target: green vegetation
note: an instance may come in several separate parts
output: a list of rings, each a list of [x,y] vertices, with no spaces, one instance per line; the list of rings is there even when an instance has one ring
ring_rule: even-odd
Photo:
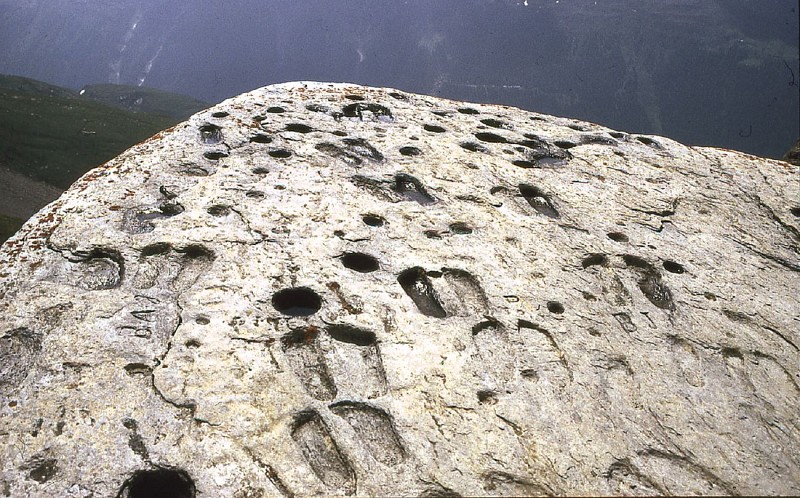
[[[0,244],[6,240],[15,233],[21,227],[25,220],[18,219],[5,216],[0,213]]]
[[[87,85],[79,92],[82,97],[112,106],[135,112],[142,112],[170,116],[176,119],[183,120],[196,113],[210,106],[208,103],[186,96],[144,87],[108,84]]]
[[[0,74],[0,89],[9,90],[22,93],[37,95],[59,97],[78,97],[78,93],[70,89],[57,86],[36,80],[17,76],[7,75]]]
[[[131,146],[176,123],[176,118],[144,113],[133,113],[84,99],[63,94],[55,97],[47,86],[34,89],[35,93],[0,88],[0,163],[6,167],[32,178],[63,188],[67,187],[86,171],[111,159]],[[47,93],[42,95],[41,88]]]

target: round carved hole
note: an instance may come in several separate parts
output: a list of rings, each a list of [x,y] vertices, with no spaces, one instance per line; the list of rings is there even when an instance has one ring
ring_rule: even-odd
[[[267,152],[269,155],[274,158],[287,158],[291,156],[292,152],[288,150],[284,149],[278,149]]]
[[[366,214],[362,216],[362,220],[366,225],[374,227],[379,227],[383,226],[385,222],[383,218],[377,215],[371,214]]]
[[[306,287],[298,287],[280,290],[272,296],[272,303],[274,308],[283,314],[291,316],[308,316],[317,312],[321,307],[322,302],[320,296],[312,290]]]
[[[185,471],[170,469],[157,468],[155,469],[138,471],[125,482],[118,496],[124,498],[194,498],[196,494],[195,486],[191,479]]]
[[[685,273],[684,267],[680,264],[676,262],[668,260],[664,260],[663,265],[664,269],[672,273],[681,274]]]
[[[437,125],[425,124],[424,129],[429,132],[438,133],[442,133],[446,131],[444,128]]]
[[[377,259],[369,255],[361,253],[346,253],[341,257],[342,264],[347,268],[362,273],[368,273],[377,270],[379,266]]]
[[[628,236],[622,233],[618,232],[611,232],[607,234],[608,238],[616,242],[628,242],[629,239]]]
[[[551,301],[547,303],[547,308],[549,312],[556,314],[563,314],[565,310],[563,305],[560,303],[555,301]]]
[[[413,156],[420,155],[421,153],[420,149],[417,148],[412,146],[407,146],[399,149],[400,153],[405,156]]]

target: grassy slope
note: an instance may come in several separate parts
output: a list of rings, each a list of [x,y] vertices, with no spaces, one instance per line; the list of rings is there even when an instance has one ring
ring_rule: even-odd
[[[35,179],[63,188],[67,187],[86,171],[114,157],[131,146],[176,123],[176,118],[126,111],[80,98],[34,94],[0,88],[0,163],[13,170]]]
[[[40,81],[24,77],[0,74],[0,88],[17,92],[46,96],[61,97],[67,98],[71,97],[78,98],[78,93],[73,90],[53,85]]]
[[[180,120],[184,120],[193,114],[209,107],[211,104],[183,95],[171,93],[149,88],[123,85],[105,84],[98,84],[94,85],[86,85],[80,94],[85,98],[130,111],[166,115]]]

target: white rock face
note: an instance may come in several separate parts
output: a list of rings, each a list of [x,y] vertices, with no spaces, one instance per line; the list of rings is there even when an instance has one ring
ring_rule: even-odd
[[[88,174],[7,242],[0,252],[0,496],[247,497],[339,494],[413,496],[579,494],[800,494],[800,167],[723,150],[683,146],[668,139],[615,132],[597,125],[491,105],[467,104],[384,89],[332,84],[294,83],[267,87],[224,102],[153,138]]]

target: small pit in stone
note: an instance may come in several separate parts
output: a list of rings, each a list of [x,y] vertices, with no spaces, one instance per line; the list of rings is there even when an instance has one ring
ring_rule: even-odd
[[[416,156],[421,154],[421,152],[419,148],[411,146],[400,147],[399,151],[402,155],[407,156]]]
[[[281,290],[275,293],[272,298],[272,303],[273,307],[284,315],[293,316],[309,316],[317,312],[321,307],[322,301],[320,296],[308,287],[296,287]]]
[[[123,485],[118,494],[118,498],[194,498],[196,494],[196,489],[192,480],[185,471],[175,469],[155,468],[156,469],[141,470],[134,473]]]
[[[560,148],[565,150],[573,148],[577,146],[575,143],[567,141],[555,141],[554,144],[555,145]]]
[[[366,214],[362,216],[362,221],[367,225],[373,227],[380,227],[384,225],[385,221],[382,217],[372,214]]]
[[[360,273],[367,273],[375,271],[379,269],[379,264],[377,259],[372,256],[362,253],[352,252],[350,253],[345,253],[341,259],[342,264],[347,268]]]
[[[481,119],[481,123],[494,128],[505,129],[511,129],[511,126],[508,124],[499,120],[492,118]]]
[[[588,268],[592,266],[608,266],[608,257],[603,254],[596,254],[591,254],[583,259],[581,264],[584,269]]]
[[[287,111],[283,108],[278,106],[272,106],[274,107],[269,107],[266,111],[266,112],[271,113],[283,113]]]
[[[547,303],[547,307],[548,311],[554,314],[563,314],[565,310],[564,306],[560,302],[554,301],[550,301]]]
[[[449,225],[450,231],[455,234],[462,235],[471,234],[473,231],[473,229],[463,222],[456,222]]]
[[[628,236],[623,233],[617,232],[611,232],[607,234],[607,237],[613,241],[623,243],[628,242],[629,240]]]
[[[212,113],[212,117],[217,118],[223,118],[229,116],[229,113],[224,111],[219,111]]]
[[[264,175],[269,173],[269,170],[267,168],[261,167],[257,167],[252,170],[252,172],[253,174]]]
[[[423,128],[427,131],[429,132],[436,133],[442,133],[446,131],[443,127],[437,125],[425,124]]]
[[[284,149],[276,149],[268,152],[269,155],[274,158],[287,158],[291,156],[292,152],[288,150]]]
[[[498,400],[497,399],[497,392],[490,390],[481,390],[477,392],[478,402],[484,404],[496,404]]]
[[[489,149],[477,143],[473,142],[465,142],[460,144],[461,147],[469,151],[474,152],[480,152],[485,153],[489,152]]]
[[[489,143],[507,143],[508,141],[507,139],[499,135],[493,133],[485,132],[475,133],[475,136],[478,140]]]
[[[263,134],[257,134],[250,137],[249,141],[255,143],[268,144],[272,142],[272,138],[270,136]]]
[[[395,175],[393,190],[404,195],[407,199],[415,201],[422,205],[428,205],[436,202],[435,198],[428,193],[420,181],[414,177],[405,173],[402,173]]]
[[[227,216],[230,212],[230,207],[225,205],[218,204],[212,206],[207,209],[207,213],[215,217],[220,217]]]
[[[536,212],[550,218],[560,218],[560,214],[554,205],[549,195],[545,194],[542,190],[537,187],[525,184],[520,184],[519,187],[520,194]]]
[[[207,159],[216,161],[222,158],[228,157],[228,153],[220,151],[208,151],[203,154],[203,156]]]
[[[458,112],[462,114],[471,115],[479,114],[479,111],[475,109],[471,108],[460,108],[459,107]]]
[[[214,144],[219,143],[222,139],[221,127],[211,124],[205,124],[199,127],[201,142],[205,144]]]
[[[313,127],[300,123],[291,123],[285,126],[285,131],[293,132],[305,134],[314,131]]]
[[[636,137],[636,139],[641,143],[652,147],[659,148],[660,148],[660,144],[656,141],[650,138],[642,136]]]
[[[796,217],[800,217],[800,206],[798,206],[790,209],[790,213],[794,216]]]
[[[685,273],[685,268],[680,264],[676,262],[669,260],[664,260],[663,265],[664,269],[670,273],[681,274]]]

